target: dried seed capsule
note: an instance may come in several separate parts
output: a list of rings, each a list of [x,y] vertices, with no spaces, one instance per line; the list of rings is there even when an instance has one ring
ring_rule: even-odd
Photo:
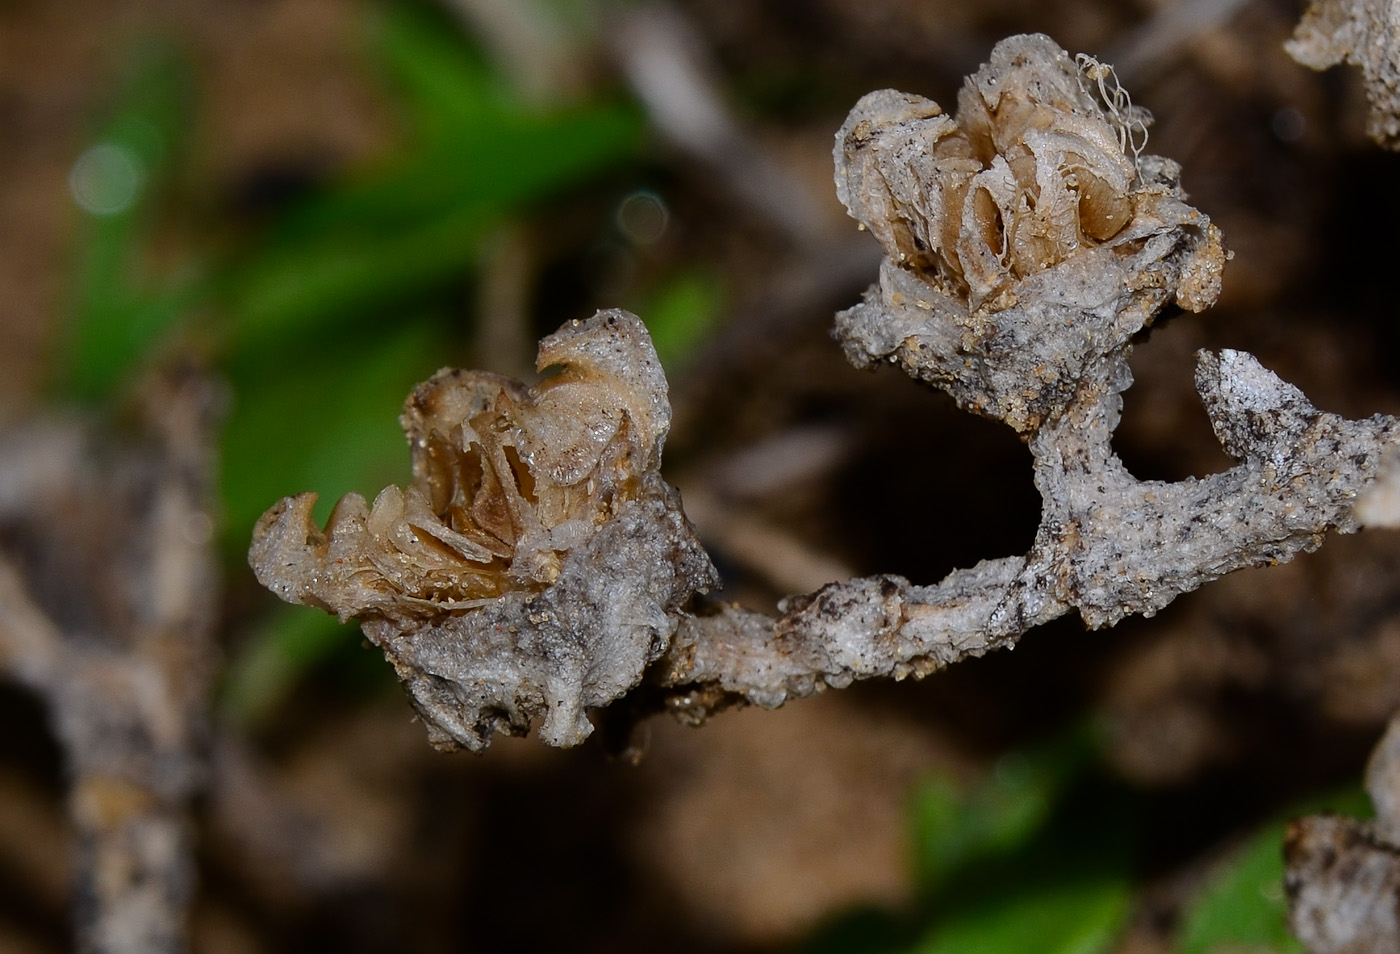
[[[670,613],[718,580],[658,467],[670,417],[665,378],[643,325],[635,316],[614,309],[566,326],[542,342],[537,365],[561,369],[533,388],[490,373],[444,370],[412,391],[401,419],[412,449],[413,484],[382,490],[371,507],[355,493],[339,501],[324,532],[310,519],[315,493],[286,498],[267,512],[256,528],[250,559],[260,581],[287,601],[312,605],[362,622],[366,633],[392,659],[435,743],[484,749],[492,731],[523,732],[539,717],[544,738],[555,745],[577,743],[591,731],[584,710],[605,704],[640,682],[644,667],[666,649],[676,624]]]
[[[1199,311],[1214,301],[1226,255],[1218,231],[1184,200],[1174,163],[1140,153],[1148,115],[1134,107],[1108,68],[1089,57],[1077,62],[1042,34],[1004,39],[959,94],[956,121],[931,101],[886,89],[860,99],[837,136],[835,153],[837,192],[848,209],[881,242],[887,257],[879,282],[862,304],[837,316],[840,335],[857,365],[889,359],[951,393],[963,407],[1001,419],[1027,435],[1061,413],[1078,390],[1077,372],[1096,356],[1122,350],[1168,301]]]

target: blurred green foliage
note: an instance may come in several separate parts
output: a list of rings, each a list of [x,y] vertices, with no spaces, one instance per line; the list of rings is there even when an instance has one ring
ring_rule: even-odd
[[[467,46],[460,32],[395,6],[378,17],[372,50],[398,96],[409,130],[406,143],[383,166],[337,186],[287,212],[261,240],[258,253],[228,274],[233,348],[254,354],[276,348],[290,336],[323,336],[370,314],[392,314],[401,303],[466,273],[479,257],[482,243],[503,220],[517,216],[560,190],[637,155],[644,127],[641,113],[632,103],[603,101],[547,112],[520,102]]]
[[[1095,731],[1080,728],[1034,748],[1005,754],[983,780],[969,787],[940,774],[921,782],[911,801],[910,830],[911,858],[921,899],[912,910],[898,913],[861,909],[831,923],[802,948],[805,954],[1101,954],[1115,949],[1131,916],[1141,887],[1137,846],[1154,820],[1136,791],[1102,774]],[[1304,949],[1287,932],[1282,847],[1286,819],[1325,809],[1363,818],[1369,810],[1359,790],[1300,801],[1222,856],[1186,904],[1174,932],[1173,950],[1181,954],[1296,954]]]
[[[668,369],[683,366],[688,357],[717,328],[725,298],[723,284],[719,277],[700,268],[693,268],[680,271],[654,289],[635,310],[644,317],[659,357]]]
[[[913,795],[911,817],[911,856],[921,900],[914,911],[899,916],[862,912],[825,930],[808,949],[815,952],[879,952],[916,954],[1095,954],[1112,949],[1131,911],[1134,897],[1134,863],[1140,823],[1136,794],[1103,775],[1098,767],[1097,732],[1080,728],[1036,748],[1004,755],[987,777],[970,788],[938,774],[925,780]]]
[[[1285,824],[1267,825],[1219,865],[1184,914],[1175,950],[1181,954],[1209,954],[1213,951],[1248,951],[1300,954],[1305,950],[1288,932],[1286,926],[1286,901],[1283,889],[1284,870],[1282,848]]]
[[[1356,817],[1368,817],[1371,812],[1369,801],[1358,788],[1309,799],[1294,805],[1278,819],[1261,826],[1249,839],[1221,860],[1183,913],[1175,950],[1180,954],[1236,954],[1243,951],[1265,954],[1301,954],[1305,949],[1286,929],[1287,905],[1283,887],[1284,870],[1283,841],[1288,819],[1325,810]]]
[[[146,258],[155,225],[153,211],[183,141],[189,118],[189,70],[174,48],[149,40],[134,51],[113,108],[71,170],[69,184],[75,200],[87,214],[81,219],[69,296],[69,316],[66,345],[61,354],[57,380],[63,392],[83,400],[97,400],[109,394],[155,349],[172,326],[196,304],[202,290],[197,268],[190,263],[166,275],[153,275]]]
[[[1081,729],[1033,750],[1003,756],[990,776],[966,792],[935,778],[918,789],[914,801],[914,858],[929,920],[912,950],[932,954],[996,951],[1006,954],[1092,954],[1110,949],[1130,911],[1137,817],[1133,793],[1098,774],[1095,733]]]

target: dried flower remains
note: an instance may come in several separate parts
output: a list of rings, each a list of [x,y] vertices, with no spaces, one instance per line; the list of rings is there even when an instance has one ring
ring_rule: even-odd
[[[1196,312],[1215,302],[1228,256],[1217,228],[1186,200],[1176,162],[1141,152],[1148,115],[1133,107],[1108,67],[1087,57],[1076,61],[1044,35],[1004,39],[962,90],[955,119],[927,99],[885,89],[862,98],[835,137],[837,195],[886,252],[877,280],[858,305],[837,315],[836,337],[858,367],[889,363],[949,393],[962,408],[1006,422],[1028,441],[1043,517],[1031,551],[959,570],[931,586],[888,575],[845,581],[781,602],[777,618],[691,597],[716,585],[714,570],[657,469],[669,416],[664,379],[641,322],[617,310],[565,328],[542,343],[540,365],[562,364],[565,371],[532,389],[487,373],[442,372],[412,395],[402,420],[413,448],[414,484],[384,491],[371,509],[353,495],[338,505],[324,533],[309,520],[313,495],[287,498],[257,528],[251,558],[261,580],[282,597],[358,618],[396,667],[436,743],[482,749],[493,731],[521,732],[537,719],[546,742],[567,746],[589,735],[588,712],[645,685],[647,702],[695,723],[733,701],[769,706],[863,678],[923,676],[955,661],[1012,645],[1027,630],[1073,610],[1093,628],[1160,609],[1181,594],[1241,567],[1279,562],[1319,545],[1328,529],[1355,529],[1355,499],[1373,482],[1400,423],[1383,415],[1359,422],[1324,413],[1244,352],[1199,353],[1195,382],[1219,440],[1237,464],[1223,473],[1171,483],[1135,479],[1112,450],[1134,337],[1171,303]]]
[[[562,368],[533,388],[491,373],[443,370],[411,393],[400,421],[412,447],[413,484],[383,489],[371,506],[354,493],[337,503],[323,532],[311,519],[314,492],[281,500],[259,521],[250,558],[261,582],[283,598],[361,620],[367,635],[395,665],[435,743],[483,749],[493,731],[522,732],[542,718],[541,736],[554,745],[576,744],[592,731],[583,710],[610,702],[638,683],[644,668],[665,650],[677,624],[673,614],[696,592],[716,585],[715,572],[657,469],[670,420],[666,381],[641,320],[620,310],[570,323],[540,344],[538,369]]]
[[[952,394],[962,407],[1004,420],[1025,434],[1059,413],[1076,393],[1082,368],[1096,356],[1119,350],[1169,302],[1200,312],[1217,298],[1226,255],[1218,230],[1184,199],[1175,162],[1137,152],[1150,115],[1132,106],[1105,66],[1087,57],[1082,68],[1047,37],[1037,35],[1004,40],[960,92],[956,120],[930,99],[888,90],[868,94],[857,105],[836,137],[837,193],[848,209],[880,242],[888,256],[865,304],[843,313],[837,323],[849,357],[860,366],[888,359]]]

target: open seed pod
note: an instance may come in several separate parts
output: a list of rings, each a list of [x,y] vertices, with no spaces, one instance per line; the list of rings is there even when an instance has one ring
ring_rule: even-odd
[[[260,581],[284,599],[361,620],[365,633],[392,661],[436,744],[483,749],[494,731],[520,733],[542,718],[541,735],[552,744],[574,744],[592,732],[584,710],[612,701],[641,681],[643,670],[666,649],[676,624],[670,615],[696,593],[716,585],[715,572],[658,469],[670,415],[665,379],[645,328],[637,317],[615,309],[566,326],[541,343],[537,367],[562,369],[533,388],[491,373],[444,370],[412,391],[401,419],[412,448],[413,484],[383,489],[371,506],[354,493],[338,502],[324,531],[311,520],[314,492],[285,498],[264,515],[256,529],[249,559]]]
[[[884,89],[862,97],[835,138],[837,193],[849,211],[881,242],[886,254],[879,281],[860,304],[837,317],[848,356],[860,366],[888,359],[951,393],[963,407],[997,418],[1027,434],[1060,414],[1079,388],[1077,370],[1099,355],[1124,357],[1131,338],[1171,301],[1196,312],[1215,301],[1226,256],[1218,230],[1185,200],[1175,162],[1139,153],[1149,115],[1131,105],[1109,69],[1085,57],[1082,67],[1043,34],[1004,39],[960,93],[956,120],[925,98]]]

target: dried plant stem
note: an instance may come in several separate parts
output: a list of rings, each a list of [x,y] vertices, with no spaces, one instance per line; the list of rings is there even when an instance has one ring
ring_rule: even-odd
[[[1027,441],[1044,504],[1035,544],[1026,555],[987,561],[924,587],[892,575],[838,582],[780,604],[778,618],[693,598],[713,587],[716,575],[657,468],[670,417],[665,384],[644,325],[617,310],[569,326],[542,342],[539,364],[563,363],[570,400],[490,375],[459,375],[476,388],[454,392],[443,374],[411,395],[402,420],[414,449],[414,486],[384,490],[371,511],[354,496],[341,503],[324,532],[309,521],[311,494],[285,499],[264,515],[249,557],[262,582],[284,598],[361,618],[367,635],[391,657],[435,743],[483,749],[494,731],[523,732],[535,721],[549,744],[577,744],[593,730],[587,715],[645,686],[630,715],[658,703],[692,723],[737,700],[767,707],[861,678],[920,676],[1012,643],[1030,629],[1073,610],[1092,628],[1157,611],[1182,594],[1235,569],[1283,561],[1320,544],[1326,531],[1355,529],[1354,505],[1400,434],[1394,418],[1353,421],[1323,413],[1244,352],[1200,353],[1195,383],[1219,440],[1237,464],[1225,473],[1173,483],[1135,480],[1112,451],[1135,337],[1170,303],[1197,312],[1214,303],[1228,256],[1218,229],[1187,201],[1175,162],[1139,152],[1149,114],[1134,107],[1105,64],[1071,57],[1045,36],[1007,38],[962,89],[955,118],[925,98],[884,89],[862,97],[835,138],[837,195],[885,253],[876,282],[857,305],[837,315],[836,338],[856,366],[892,365],[947,392],[963,409],[1005,422]],[[506,463],[505,447],[518,448],[520,465]]]
[[[67,762],[70,813],[77,847],[74,918],[77,950],[97,954],[173,954],[186,949],[186,914],[194,886],[193,840],[188,807],[203,778],[202,754],[216,587],[209,514],[213,407],[207,381],[186,375],[159,381],[147,396],[145,431],[130,444],[114,445],[66,426],[0,435],[0,458],[17,449],[46,479],[11,483],[19,492],[0,509],[0,667],[44,700]]]
[[[956,661],[1008,646],[1030,629],[1076,609],[1089,626],[1108,626],[1129,614],[1153,614],[1178,596],[1237,569],[1283,562],[1318,546],[1329,529],[1353,530],[1355,498],[1382,470],[1387,447],[1400,440],[1400,421],[1382,415],[1359,423],[1320,411],[1242,351],[1199,355],[1196,381],[1217,433],[1241,463],[1224,473],[1174,484],[1136,480],[1121,469],[1105,444],[1087,446],[1085,458],[1067,459],[1048,452],[1078,443],[1063,432],[1076,424],[1072,417],[1037,436],[1038,485],[1051,490],[1035,545],[1027,556],[989,561],[951,574],[936,586],[916,586],[895,575],[832,584],[809,596],[790,599],[777,619],[729,607],[683,621],[658,681],[670,687],[714,686],[766,707],[861,678],[922,676]]]

